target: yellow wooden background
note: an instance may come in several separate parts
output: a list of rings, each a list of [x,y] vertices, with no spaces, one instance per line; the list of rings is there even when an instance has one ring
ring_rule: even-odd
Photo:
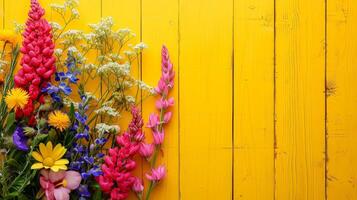
[[[175,116],[167,132],[162,162],[168,166],[168,176],[154,193],[153,199],[164,200],[223,200],[234,199],[257,200],[318,200],[322,199],[351,200],[357,199],[357,103],[357,2],[353,0],[80,0],[81,21],[75,23],[74,28],[88,29],[86,24],[97,22],[101,17],[112,16],[116,22],[116,27],[129,27],[137,33],[138,39],[148,44],[149,48],[144,53],[141,74],[143,80],[153,85],[158,81],[160,70],[160,48],[163,43],[168,46],[177,74],[174,96],[176,100]],[[0,0],[0,27],[11,28],[14,20],[24,22],[30,0]],[[143,107],[145,117],[154,109],[153,100],[148,100]],[[48,3],[59,2],[63,0],[41,0],[42,5],[48,9]],[[49,10],[47,16],[51,17]]]

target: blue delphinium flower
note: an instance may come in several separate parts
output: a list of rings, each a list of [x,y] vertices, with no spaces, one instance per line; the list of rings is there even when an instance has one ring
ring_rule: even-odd
[[[72,90],[70,86],[70,84],[77,84],[78,78],[76,76],[80,74],[77,68],[76,67],[77,61],[73,54],[73,52],[69,51],[68,51],[66,63],[67,72],[56,72],[55,75],[55,79],[58,83],[58,85],[57,86],[50,83],[46,84],[48,85],[42,89],[42,92],[44,92],[50,95],[55,102],[61,103],[63,99],[62,96],[63,95],[69,96],[72,92]]]
[[[91,195],[89,190],[88,185],[93,185],[94,178],[103,174],[99,166],[104,156],[105,155],[100,152],[100,148],[98,148],[97,139],[93,140],[91,139],[90,130],[88,124],[88,117],[86,113],[90,99],[84,92],[80,90],[79,93],[82,101],[78,105],[78,107],[74,114],[75,120],[72,129],[75,133],[74,137],[76,140],[71,149],[69,149],[69,156],[68,156],[71,161],[69,165],[69,169],[78,171],[81,175],[83,181],[77,192],[82,200],[89,198]],[[105,141],[101,138],[98,142],[101,144]]]

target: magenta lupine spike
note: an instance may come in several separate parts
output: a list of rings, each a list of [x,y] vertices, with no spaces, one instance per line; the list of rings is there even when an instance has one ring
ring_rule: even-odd
[[[20,63],[22,67],[14,77],[15,86],[22,88],[29,92],[30,96],[29,104],[22,110],[17,113],[17,116],[32,116],[34,107],[33,104],[38,101],[41,102],[42,100],[41,88],[45,86],[55,72],[56,71],[55,64],[55,58],[53,55],[55,46],[52,39],[51,26],[43,17],[45,13],[44,9],[40,5],[37,0],[31,0],[31,8],[28,14],[28,18],[23,36],[23,41],[21,49],[23,56]]]
[[[162,74],[157,87],[155,88],[156,92],[162,96],[166,96],[170,89],[172,89],[174,85],[174,81],[175,73],[173,69],[173,65],[170,59],[169,55],[168,50],[165,45],[164,47],[163,45],[161,54],[162,58]]]

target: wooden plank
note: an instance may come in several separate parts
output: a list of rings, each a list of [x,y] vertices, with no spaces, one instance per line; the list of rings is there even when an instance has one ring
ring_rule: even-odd
[[[234,43],[234,59],[235,63],[234,74],[234,138],[235,142],[234,163],[234,199],[261,200],[261,199],[270,200],[274,199],[274,1],[246,0],[248,1],[236,1],[234,13],[235,34]]]
[[[5,9],[4,16],[4,28],[7,29],[13,30],[14,26],[14,22],[21,23],[23,24],[26,20],[27,18],[27,14],[29,9],[30,3],[30,1],[24,0],[15,1],[9,0],[3,0],[4,2],[4,11]]]
[[[5,14],[4,0],[0,0],[0,28],[2,29],[6,28],[4,26],[4,12]]]
[[[232,64],[233,0],[199,0],[195,1],[187,0],[180,0],[179,16],[180,26],[180,52],[179,61],[180,65],[179,80],[180,106],[180,170],[181,199],[220,199],[224,200],[232,198]]]
[[[356,65],[357,61],[356,53],[357,55],[357,29],[356,25],[357,21],[357,2],[352,0],[328,0],[327,25],[327,87],[328,91],[327,108],[327,124],[328,140],[327,144],[328,150],[327,175],[327,195],[328,199],[337,199],[342,200],[353,199],[357,199],[357,192],[356,188],[357,178],[357,162],[355,158],[357,154],[357,139],[356,135],[357,131],[357,125],[356,121],[357,117],[357,89],[356,87],[357,81],[356,77],[357,71]]]
[[[304,199],[311,199],[315,200],[324,199],[325,195],[325,162],[324,158],[325,144],[324,140],[325,136],[325,98],[324,91],[325,75],[324,58],[325,13],[324,0],[315,1],[307,0],[277,0],[276,3],[276,149],[276,200]]]
[[[163,151],[159,156],[163,158],[157,161],[157,164],[164,164],[167,168],[167,175],[164,181],[157,186],[152,194],[151,199],[164,200],[179,200],[179,142],[179,131],[178,133],[179,125],[178,118],[179,114],[178,105],[178,73],[179,69],[178,62],[178,0],[153,0],[151,1],[142,1],[142,39],[144,43],[148,45],[148,49],[144,51],[143,55],[142,76],[143,81],[153,86],[156,86],[161,74],[161,49],[163,44],[165,44],[169,50],[171,61],[173,62],[176,73],[174,90],[170,94],[175,100],[175,105],[171,110],[173,113],[173,117],[169,125],[165,129],[165,141],[163,145]],[[151,112],[156,112],[155,102],[157,98],[151,98],[143,102],[143,113],[146,117],[145,122]],[[148,128],[146,131],[147,135],[151,132]],[[148,165],[144,170],[148,171]]]

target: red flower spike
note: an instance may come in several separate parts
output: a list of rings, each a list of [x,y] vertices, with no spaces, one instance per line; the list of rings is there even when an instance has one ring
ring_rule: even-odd
[[[111,200],[122,200],[127,198],[136,180],[132,173],[136,166],[136,164],[133,158],[138,152],[140,147],[140,142],[142,141],[143,135],[142,131],[143,121],[141,114],[137,108],[133,107],[132,110],[132,119],[127,132],[124,133],[116,138],[117,147],[111,148],[108,153],[104,158],[104,162],[101,167],[103,174],[97,178],[97,182],[98,182],[103,192],[109,195]]]
[[[19,87],[29,92],[30,96],[30,101],[23,110],[18,112],[16,116],[22,116],[29,117],[31,123],[33,123],[33,119],[34,103],[38,102],[43,103],[43,96],[41,93],[41,88],[47,84],[56,70],[55,65],[55,58],[53,55],[55,45],[52,40],[51,27],[49,23],[43,18],[45,12],[38,2],[38,0],[31,0],[31,8],[28,14],[29,17],[26,23],[26,28],[23,34],[23,41],[21,51],[23,55],[20,63],[22,67],[14,77],[15,87]]]

